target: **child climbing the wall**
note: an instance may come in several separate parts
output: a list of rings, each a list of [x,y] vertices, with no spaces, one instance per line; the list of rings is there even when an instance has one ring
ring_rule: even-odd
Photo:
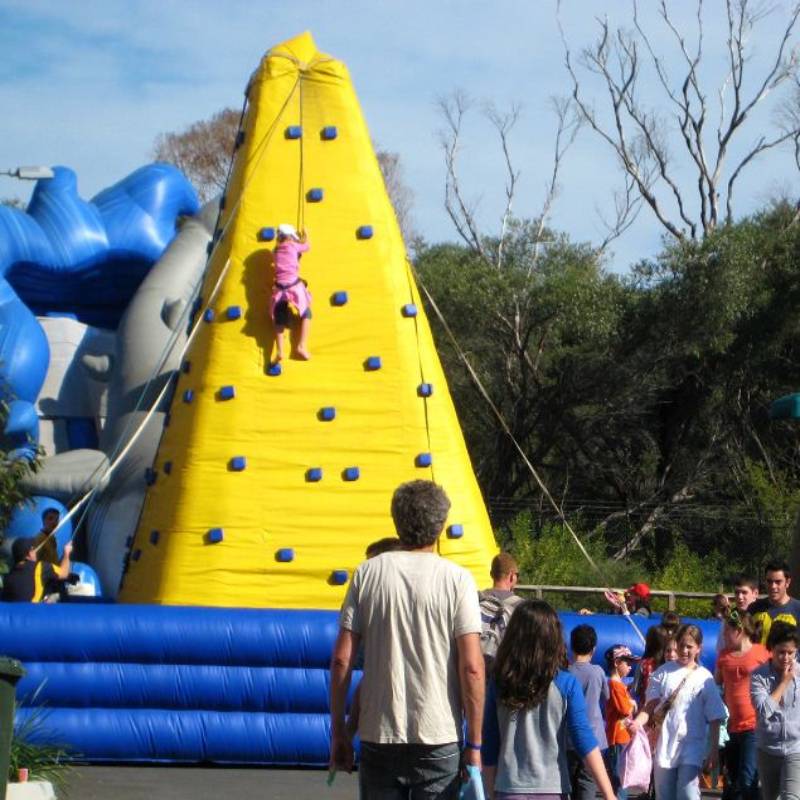
[[[274,251],[274,261],[275,271],[271,302],[271,313],[275,327],[276,345],[276,361],[281,361],[285,355],[284,346],[285,329],[291,325],[292,307],[300,318],[300,335],[295,351],[299,358],[307,361],[310,357],[307,344],[311,315],[311,295],[304,280],[299,277],[299,260],[302,254],[310,249],[305,230],[300,236],[292,225],[283,223],[277,227],[277,244]]]

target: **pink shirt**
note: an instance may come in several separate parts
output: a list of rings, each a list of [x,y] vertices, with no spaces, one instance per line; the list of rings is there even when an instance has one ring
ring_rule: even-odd
[[[287,286],[293,283],[297,280],[299,268],[299,256],[310,249],[308,242],[298,242],[287,238],[276,246],[274,253],[275,273],[275,282]]]

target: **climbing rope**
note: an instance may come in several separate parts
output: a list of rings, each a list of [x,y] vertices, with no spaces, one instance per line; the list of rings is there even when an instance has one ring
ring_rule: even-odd
[[[419,375],[421,384],[425,383],[425,376],[424,367],[422,359],[422,349],[420,345],[420,336],[418,315],[413,317],[415,335],[417,342],[417,348]],[[423,397],[423,406],[425,422],[425,429],[429,454],[432,450],[429,409],[427,397]],[[409,286],[409,294],[411,303],[415,302],[414,282],[410,263],[407,262],[407,268],[406,273]],[[431,479],[435,481],[435,463],[431,462]],[[439,544],[437,539],[437,550]]]
[[[599,577],[602,584],[607,591],[611,591],[605,576],[594,560],[565,516],[563,511],[553,497],[548,488],[508,425],[502,413],[490,396],[459,343],[437,304],[418,274],[409,261],[408,268],[413,274],[449,338],[460,359],[469,373],[479,392],[492,410],[504,431],[508,436],[545,497],[556,513],[560,521],[569,532],[584,557]],[[645,643],[645,637],[623,604],[623,614],[630,624],[641,642]]]
[[[304,93],[303,95],[304,81],[301,71],[298,78],[299,84],[299,123],[301,132],[299,146],[300,150],[299,163],[298,196],[297,223],[297,231],[302,233],[305,229],[305,198],[304,171],[304,136],[303,125]]]

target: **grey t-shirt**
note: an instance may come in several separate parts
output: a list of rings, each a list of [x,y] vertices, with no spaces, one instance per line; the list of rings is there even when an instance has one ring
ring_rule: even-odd
[[[341,613],[340,626],[361,635],[364,647],[364,672],[361,684],[359,731],[362,741],[377,743],[442,744],[460,741],[461,735],[461,705],[456,638],[469,633],[480,634],[481,623],[476,586],[470,572],[432,552],[393,552],[380,555],[361,564],[355,571]]]
[[[603,711],[609,698],[609,689],[607,677],[600,666],[587,662],[577,662],[569,665],[569,672],[575,677],[583,692],[585,698],[587,715],[600,750],[604,750],[608,747],[603,716]]]

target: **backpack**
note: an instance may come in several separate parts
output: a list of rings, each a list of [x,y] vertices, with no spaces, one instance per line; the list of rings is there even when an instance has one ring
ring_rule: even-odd
[[[488,667],[494,661],[498,648],[515,607],[523,600],[520,596],[512,595],[504,600],[499,599],[490,589],[478,593],[482,627],[480,638],[481,649]]]

